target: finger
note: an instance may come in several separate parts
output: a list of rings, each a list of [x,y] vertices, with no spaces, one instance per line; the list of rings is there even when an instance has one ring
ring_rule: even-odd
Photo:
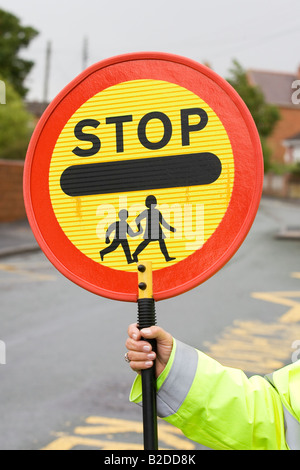
[[[149,352],[153,349],[152,348],[151,344],[145,341],[139,340],[140,341],[136,341],[131,338],[127,338],[125,345],[128,350],[130,351]]]
[[[128,335],[129,337],[134,339],[135,340],[140,340],[141,338],[141,334],[139,329],[138,328],[136,323],[134,324],[129,325],[128,330]]]
[[[154,362],[153,362],[156,358],[156,354],[152,351],[152,347],[148,342],[140,340],[136,341],[130,337],[126,339],[126,347],[128,351],[127,355],[130,362],[129,364],[132,370],[139,374],[141,370],[148,369],[152,367]],[[136,331],[136,324],[130,325],[129,330],[129,334]]]
[[[154,361],[156,357],[156,356],[155,352],[151,351],[150,353],[135,351],[128,351],[127,355],[130,362],[138,363],[141,364],[145,363],[149,361]]]
[[[153,361],[149,360],[141,362],[132,361],[130,362],[130,366],[132,370],[138,373],[142,370],[145,370],[151,368],[153,365]]]

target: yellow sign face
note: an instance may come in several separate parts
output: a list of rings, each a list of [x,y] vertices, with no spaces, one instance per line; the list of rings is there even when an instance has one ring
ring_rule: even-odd
[[[221,121],[215,113],[199,96],[180,86],[167,81],[144,79],[124,82],[110,87],[98,93],[87,101],[76,111],[65,125],[57,140],[51,159],[49,174],[50,197],[54,213],[61,228],[69,240],[86,256],[96,262],[116,270],[136,271],[135,262],[139,260],[152,261],[152,270],[158,270],[179,262],[201,248],[216,230],[224,216],[230,201],[234,179],[234,161],[230,141]],[[195,179],[194,170],[199,163],[203,171]]]

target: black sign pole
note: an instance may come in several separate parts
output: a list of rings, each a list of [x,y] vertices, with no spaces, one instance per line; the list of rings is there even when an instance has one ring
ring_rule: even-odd
[[[155,365],[155,361],[153,365],[150,369],[142,370],[142,384],[143,406],[143,421],[144,443],[144,450],[158,450],[157,414],[156,397],[156,388]],[[139,329],[150,327],[156,324],[155,303],[153,298],[152,279],[152,267],[151,262],[140,262],[138,265],[138,289],[139,293],[138,300],[138,325]],[[152,344],[152,349],[156,352],[156,340],[146,340]]]

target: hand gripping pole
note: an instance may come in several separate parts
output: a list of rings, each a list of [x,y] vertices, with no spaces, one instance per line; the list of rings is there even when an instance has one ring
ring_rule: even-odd
[[[157,421],[156,390],[155,362],[150,369],[142,370],[142,383],[143,405],[143,419],[144,441],[144,450],[158,450],[158,444]],[[138,270],[138,325],[139,329],[150,327],[156,324],[155,303],[153,298],[152,277],[152,262],[139,262],[137,266]],[[152,349],[156,352],[156,340],[146,340],[152,344]]]

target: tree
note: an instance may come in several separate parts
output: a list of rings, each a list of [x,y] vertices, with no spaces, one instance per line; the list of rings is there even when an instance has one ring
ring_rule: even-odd
[[[266,142],[267,137],[271,134],[277,122],[280,118],[280,114],[278,108],[274,105],[266,103],[264,96],[261,90],[256,86],[249,84],[246,72],[237,60],[233,61],[233,66],[230,70],[231,75],[227,80],[242,98],[247,106],[253,118],[260,136],[264,157],[264,161],[265,171],[269,170],[270,164],[271,151]]]
[[[19,159],[24,159],[30,138],[33,130],[34,124],[33,116],[26,110],[23,100],[9,82],[5,81],[6,99],[6,104],[0,104],[0,126],[1,130],[0,135],[0,158]]]
[[[9,81],[13,86],[20,96],[24,98],[28,90],[24,86],[24,82],[34,63],[31,61],[20,58],[19,53],[22,48],[28,47],[31,41],[38,33],[35,29],[29,26],[22,26],[19,19],[12,14],[1,9],[0,10],[0,73],[3,79]]]

